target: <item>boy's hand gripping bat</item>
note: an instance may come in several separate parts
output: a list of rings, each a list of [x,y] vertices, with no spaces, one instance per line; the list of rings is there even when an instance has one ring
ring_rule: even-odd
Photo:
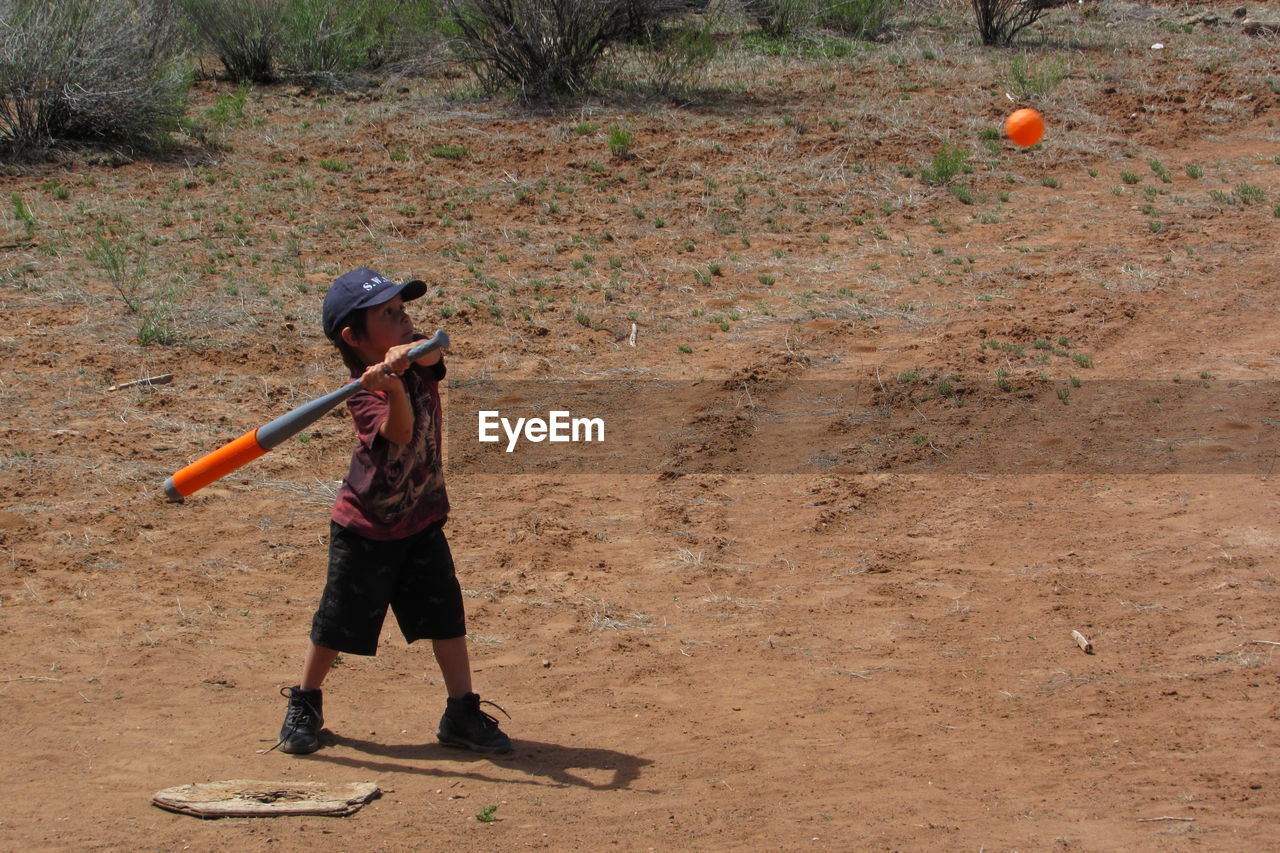
[[[180,502],[186,497],[262,455],[315,422],[326,413],[347,399],[362,387],[359,379],[355,379],[342,388],[310,401],[279,417],[245,434],[179,470],[164,482],[164,491],[170,501]],[[412,362],[439,348],[449,348],[449,337],[442,329],[433,336],[423,341],[408,352],[407,358]]]

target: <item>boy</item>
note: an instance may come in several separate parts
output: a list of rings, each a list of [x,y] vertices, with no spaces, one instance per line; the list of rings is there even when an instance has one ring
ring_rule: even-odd
[[[338,278],[325,297],[323,315],[324,334],[337,346],[349,371],[364,387],[348,400],[359,442],[332,511],[327,582],[314,618],[300,684],[281,690],[289,705],[280,736],[280,751],[296,755],[317,751],[323,722],[321,684],[339,653],[374,655],[388,605],[394,612],[406,642],[430,638],[449,698],[436,735],[441,743],[485,753],[510,753],[511,743],[494,718],[483,711],[472,688],[461,593],[443,528],[449,508],[441,463],[441,407],[437,384],[446,374],[440,349],[410,364],[405,355],[419,339],[403,304],[424,295],[427,286],[420,280],[397,284],[367,268],[359,268]]]

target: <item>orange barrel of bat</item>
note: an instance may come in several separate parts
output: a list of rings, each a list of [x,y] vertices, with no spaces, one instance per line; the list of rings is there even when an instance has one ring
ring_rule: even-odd
[[[254,429],[196,461],[179,470],[165,481],[164,490],[170,501],[179,502],[203,487],[267,452],[257,441],[258,429]]]

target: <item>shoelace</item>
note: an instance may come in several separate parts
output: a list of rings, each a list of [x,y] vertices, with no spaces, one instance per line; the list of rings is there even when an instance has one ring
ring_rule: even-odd
[[[477,704],[475,710],[484,721],[488,727],[497,727],[499,723],[498,719],[480,709],[480,705],[489,705],[496,708],[500,711],[509,719],[511,719],[510,715],[501,706],[494,702],[487,700],[480,700]]]
[[[291,704],[288,710],[286,722],[295,729],[299,726],[310,723],[314,725],[318,721],[319,715],[311,705],[310,703],[303,700],[301,704]]]
[[[299,726],[307,722],[315,723],[319,721],[321,715],[310,702],[304,699],[295,704],[289,688],[285,687],[280,690],[281,695],[291,700],[286,717],[286,723],[289,727],[288,733],[281,738],[278,742],[268,749],[259,754],[266,754],[277,749],[284,744],[287,739],[293,735]]]

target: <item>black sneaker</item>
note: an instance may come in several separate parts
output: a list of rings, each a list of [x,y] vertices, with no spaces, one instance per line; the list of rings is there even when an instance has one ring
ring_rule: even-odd
[[[446,711],[441,719],[437,734],[438,741],[447,746],[470,749],[484,754],[504,754],[512,751],[512,743],[509,737],[500,730],[497,719],[481,710],[481,699],[476,693],[469,693],[460,698],[448,698]],[[486,701],[482,704],[491,705],[506,714],[505,710],[494,703]]]
[[[280,732],[279,750],[288,754],[311,754],[320,748],[319,734],[323,725],[322,702],[322,693],[321,689],[307,690],[294,686],[281,689],[281,694],[289,700],[286,716]]]

